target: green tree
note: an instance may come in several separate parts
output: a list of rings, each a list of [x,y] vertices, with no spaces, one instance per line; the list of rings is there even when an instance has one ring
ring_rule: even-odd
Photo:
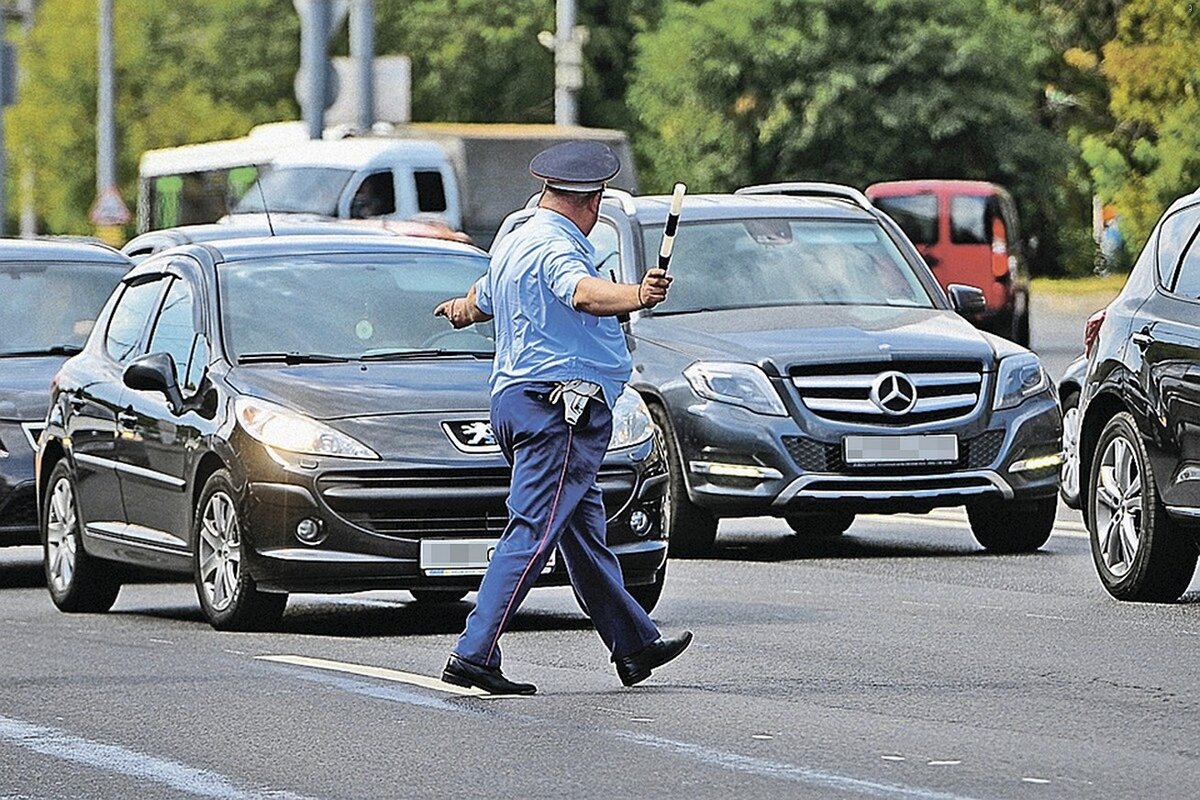
[[[636,70],[628,98],[643,127],[636,142],[647,187],[661,189],[680,179],[710,190],[727,190],[743,184],[786,179],[823,179],[862,185],[879,180],[918,177],[957,177],[995,180],[1012,187],[1033,230],[1045,229],[1053,214],[1068,147],[1039,121],[1040,69],[1051,56],[1035,16],[997,0],[710,0],[701,4],[670,3],[657,30],[639,37]]]

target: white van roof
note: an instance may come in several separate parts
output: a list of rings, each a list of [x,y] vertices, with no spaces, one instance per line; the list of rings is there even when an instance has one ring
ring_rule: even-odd
[[[246,137],[144,151],[140,161],[139,172],[142,177],[150,177],[267,164],[287,149],[308,140],[303,124],[286,122],[258,126]]]
[[[448,160],[442,147],[435,142],[409,139],[363,137],[337,140],[312,140],[291,146],[272,161],[276,168],[299,167],[328,167],[358,170],[403,163],[415,166],[437,167]]]

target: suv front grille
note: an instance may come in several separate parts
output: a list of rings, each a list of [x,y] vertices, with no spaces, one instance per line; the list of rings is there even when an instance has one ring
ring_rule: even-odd
[[[818,416],[831,421],[876,425],[903,426],[953,420],[967,416],[980,405],[984,385],[982,367],[978,361],[901,361],[793,367],[788,375],[804,406]],[[889,414],[871,399],[872,387],[880,376],[897,371],[910,380],[916,391],[916,400],[911,410],[899,415]]]
[[[972,439],[960,441],[959,460],[950,467],[944,464],[925,466],[916,465],[892,466],[849,466],[843,461],[841,445],[818,442],[804,437],[790,436],[783,437],[784,445],[799,468],[807,472],[868,474],[877,475],[912,475],[924,472],[943,473],[949,470],[974,470],[986,468],[992,464],[1000,453],[1005,435],[1004,430],[992,430]]]

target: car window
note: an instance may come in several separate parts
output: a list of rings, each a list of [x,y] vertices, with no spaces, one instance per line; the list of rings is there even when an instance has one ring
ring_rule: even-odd
[[[1184,249],[1200,225],[1200,205],[1178,211],[1167,218],[1160,227],[1157,242],[1157,263],[1160,282],[1165,287],[1171,287],[1171,280]]]
[[[122,364],[127,363],[137,355],[142,333],[159,297],[167,278],[161,277],[156,279],[127,286],[124,290],[113,311],[106,333],[106,349],[110,357]]]
[[[930,308],[933,300],[912,268],[880,225],[872,221],[834,221],[776,218],[681,223],[670,267],[675,279],[667,300],[655,310],[655,314],[686,313],[709,309],[749,308],[794,305],[876,305]],[[647,228],[644,243],[647,252],[657,252],[661,231]]]
[[[350,209],[350,217],[354,219],[365,219],[392,214],[396,211],[394,184],[392,171],[384,171],[370,175],[364,179],[352,199]]]
[[[1194,231],[1190,242],[1180,261],[1175,282],[1174,293],[1191,299],[1200,299],[1200,235]]]
[[[595,248],[595,264],[602,277],[607,277],[610,270],[620,276],[620,260],[619,235],[617,229],[610,223],[604,220],[599,220],[588,237]]]
[[[248,190],[234,208],[234,213],[263,213],[263,196],[265,196],[268,212],[285,213],[309,213],[324,216],[337,216],[339,199],[353,174],[352,170],[318,167],[281,167],[268,170],[257,182],[257,188]]]
[[[443,212],[447,210],[447,204],[441,172],[431,170],[416,170],[414,174],[417,196],[418,212]]]
[[[76,349],[83,346],[98,314],[126,271],[126,265],[77,262],[12,262],[0,264],[0,356],[13,353],[35,353],[58,349]]]
[[[988,198],[984,196],[960,195],[950,198],[950,216],[951,242],[957,244],[986,244],[991,242],[990,217],[988,210]]]
[[[938,237],[938,198],[932,194],[917,194],[919,195],[878,197],[872,203],[887,214],[897,223],[912,242],[916,244],[936,244]]]
[[[148,348],[149,353],[167,352],[174,358],[177,384],[182,388],[186,383],[185,376],[195,333],[193,318],[193,297],[191,289],[187,281],[177,278],[171,283],[152,331]]]

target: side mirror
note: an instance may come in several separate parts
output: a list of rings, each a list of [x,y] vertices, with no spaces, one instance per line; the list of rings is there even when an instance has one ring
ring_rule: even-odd
[[[961,284],[950,284],[947,289],[952,306],[961,316],[970,317],[986,311],[986,301],[984,293],[980,288]]]
[[[168,353],[163,352],[144,355],[131,362],[126,368],[123,374],[124,384],[129,388],[139,391],[154,391],[162,393],[169,402],[172,412],[178,414],[183,405],[183,397],[177,384],[174,358]]]

